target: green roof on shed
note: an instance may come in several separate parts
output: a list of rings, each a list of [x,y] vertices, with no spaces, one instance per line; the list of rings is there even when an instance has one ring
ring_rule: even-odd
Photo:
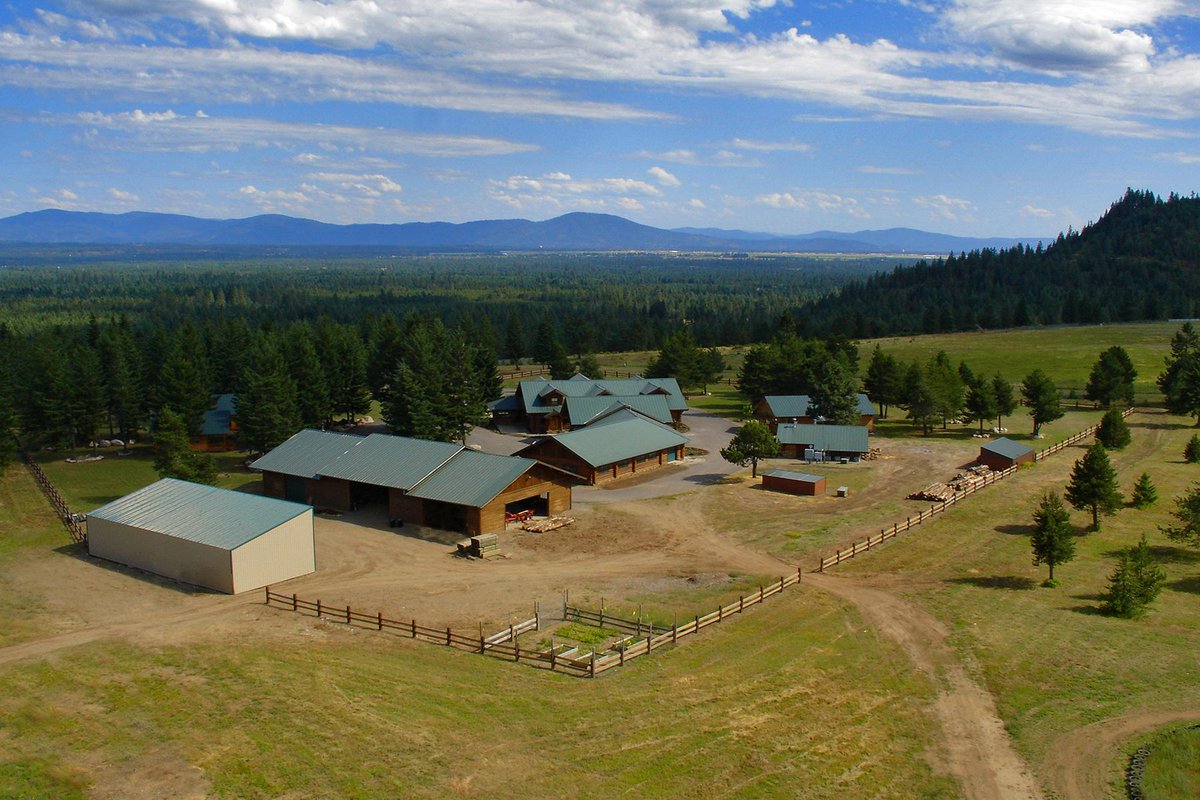
[[[804,445],[820,451],[867,453],[869,449],[869,438],[867,428],[863,426],[852,426],[813,424],[788,424],[779,425],[776,439],[783,445]]]
[[[671,424],[672,418],[667,397],[657,394],[647,395],[614,397],[610,396],[580,397],[568,398],[565,403],[569,421],[572,426],[584,426],[614,409],[626,406],[663,424]]]
[[[578,374],[569,380],[549,380],[542,378],[523,380],[519,384],[517,393],[521,398],[527,414],[547,414],[560,410],[561,403],[547,401],[546,396],[554,392],[568,398],[604,396],[621,400],[633,397],[656,395],[664,397],[670,410],[685,410],[689,407],[675,378],[591,380]]]
[[[471,450],[463,450],[414,487],[408,494],[423,499],[482,508],[538,462],[529,459],[489,454]]]
[[[649,419],[627,408],[609,415],[590,426],[555,436],[554,440],[578,456],[591,466],[598,467],[680,446],[688,442],[687,438],[673,429]],[[540,446],[539,442],[520,452],[526,453]]]
[[[230,435],[232,418],[236,415],[236,399],[234,394],[230,393],[215,396],[212,408],[204,412],[200,434],[207,436]]]
[[[785,396],[765,396],[764,399],[772,417],[776,418],[809,417],[809,408],[811,401],[809,395],[789,395]],[[877,415],[877,410],[866,394],[858,393],[856,397],[857,403],[857,410],[860,415]]]
[[[311,512],[311,506],[174,479],[165,478],[92,511],[88,517],[126,525],[226,550],[233,550],[302,514]]]
[[[784,470],[772,470],[767,472],[763,473],[763,477],[773,477],[790,480],[813,483],[824,480],[824,476],[806,473],[796,472]]]
[[[1000,455],[1007,458],[1014,459],[1032,452],[1033,448],[1024,444],[1017,442],[1006,437],[1003,437],[986,444],[981,447],[982,450],[986,450]]]

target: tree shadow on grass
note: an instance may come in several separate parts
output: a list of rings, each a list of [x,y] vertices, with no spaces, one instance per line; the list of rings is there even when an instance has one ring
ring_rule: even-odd
[[[1099,604],[1105,597],[1100,594],[1081,594],[1079,595],[1072,595],[1072,598],[1078,600],[1093,601],[1096,605],[1090,605],[1075,606],[1069,609],[1076,613],[1094,616],[1107,616]]]
[[[1034,526],[1029,524],[1007,524],[994,527],[995,531],[1002,534],[1016,536],[1031,536],[1034,530]]]
[[[1158,562],[1168,564],[1195,564],[1200,563],[1200,550],[1169,545],[1153,545],[1149,547],[1152,557]],[[1103,555],[1109,558],[1118,558],[1128,550],[1125,548],[1106,551]]]
[[[949,582],[961,585],[971,585],[983,588],[1015,590],[1031,590],[1037,586],[1037,582],[1029,577],[1019,576],[973,576],[950,579]]]
[[[1200,576],[1195,576],[1170,582],[1166,584],[1167,588],[1175,591],[1200,595]]]

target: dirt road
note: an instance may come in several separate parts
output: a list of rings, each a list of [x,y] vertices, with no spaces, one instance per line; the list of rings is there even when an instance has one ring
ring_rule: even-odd
[[[1040,800],[1043,796],[1039,786],[1014,748],[999,716],[992,696],[968,675],[954,650],[947,643],[948,631],[942,623],[910,603],[888,592],[858,584],[852,579],[826,574],[809,574],[810,583],[853,603],[875,628],[898,643],[915,665],[935,683],[938,691],[933,710],[942,731],[944,754],[939,764],[959,780],[966,800]]]
[[[1112,718],[1077,729],[1059,738],[1048,750],[1043,759],[1050,777],[1050,786],[1062,800],[1099,800],[1110,797],[1124,797],[1124,793],[1110,796],[1109,788],[1115,781],[1119,781],[1124,764],[1119,756],[1122,744],[1139,735],[1169,724],[1200,720],[1200,705],[1182,709],[1144,710]]]

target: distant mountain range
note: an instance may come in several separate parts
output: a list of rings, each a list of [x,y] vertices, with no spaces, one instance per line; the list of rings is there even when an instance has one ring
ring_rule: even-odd
[[[1003,248],[1024,242],[1051,241],[1051,237],[1003,238],[958,237],[905,228],[847,233],[824,231],[801,235],[781,235],[709,228],[684,228],[669,230],[642,225],[618,216],[588,213],[571,213],[540,222],[518,219],[446,223],[360,224],[338,225],[275,214],[223,220],[146,212],[117,214],[45,210],[0,219],[0,242],[44,245],[83,244],[130,245],[386,247],[421,250],[486,251],[572,250],[576,251],[665,250],[735,252],[906,253],[937,255],[986,248]]]

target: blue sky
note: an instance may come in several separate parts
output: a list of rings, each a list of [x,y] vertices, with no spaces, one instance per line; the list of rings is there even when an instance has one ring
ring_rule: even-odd
[[[660,227],[707,226],[790,233],[906,226],[966,235],[1046,235],[1096,219],[1128,186],[1190,195],[1200,182],[1200,0],[848,0],[814,3],[773,0],[324,0],[50,0],[0,5],[0,216],[49,207],[115,212],[144,209],[222,218],[277,212],[341,223],[524,218],[543,219],[571,211],[608,212]]]

